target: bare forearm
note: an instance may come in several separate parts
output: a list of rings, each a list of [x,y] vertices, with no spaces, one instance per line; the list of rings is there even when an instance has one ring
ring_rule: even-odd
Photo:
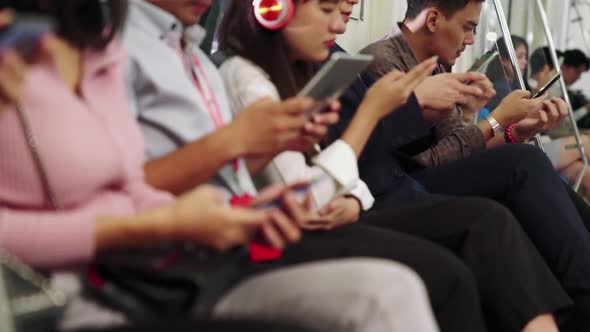
[[[172,240],[172,234],[167,234],[166,230],[172,228],[164,227],[164,223],[168,222],[167,217],[166,210],[162,209],[134,217],[101,217],[97,218],[95,229],[95,244],[97,252],[102,252],[119,249],[130,248],[138,248],[162,244]]]
[[[146,179],[149,184],[158,189],[167,191],[179,195],[197,186],[206,182],[214,176],[224,164],[243,156],[246,152],[244,147],[241,141],[234,139],[230,127],[227,126],[211,134],[184,146],[172,153],[157,159],[148,162],[145,166]]]

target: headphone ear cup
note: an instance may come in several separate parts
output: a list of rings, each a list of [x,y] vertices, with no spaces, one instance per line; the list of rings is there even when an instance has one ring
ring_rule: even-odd
[[[259,24],[265,28],[273,31],[281,29],[288,25],[294,15],[295,7],[293,0],[253,0],[253,6],[254,14]],[[237,0],[241,2],[245,0]]]

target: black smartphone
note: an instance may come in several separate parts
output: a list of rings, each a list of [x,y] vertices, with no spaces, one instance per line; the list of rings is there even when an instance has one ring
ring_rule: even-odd
[[[54,20],[49,17],[39,15],[27,14],[19,14],[13,23],[0,31],[0,52],[10,49],[15,49],[22,57],[27,58],[31,57],[36,50],[42,37],[55,30],[55,25]]]
[[[557,82],[558,82],[561,77],[561,73],[558,73],[546,84],[536,93],[533,95],[531,99],[534,99],[542,95],[546,92]]]

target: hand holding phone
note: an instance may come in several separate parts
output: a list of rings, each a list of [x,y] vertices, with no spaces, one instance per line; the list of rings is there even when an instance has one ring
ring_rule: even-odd
[[[284,195],[290,192],[295,196],[295,200],[300,204],[304,204],[311,192],[312,187],[331,178],[327,175],[323,175],[313,179],[310,181],[303,181],[284,186],[286,185],[277,185],[264,190],[261,194],[252,204],[252,206],[260,210],[269,210],[275,208],[281,208],[284,203]]]
[[[311,199],[309,192],[311,183],[307,182],[300,182],[289,186],[279,185],[273,186],[261,192],[260,196],[254,201],[252,207],[267,213],[271,219],[271,221],[262,225],[259,230],[255,238],[256,243],[277,248],[283,248],[286,244],[297,242],[301,236],[301,225],[305,223],[311,217]],[[270,255],[276,259],[279,256]]]
[[[558,73],[536,93],[530,98],[533,99],[534,99],[539,97],[546,93],[553,85],[559,81],[561,77],[561,73]]]
[[[27,67],[25,60],[31,60],[39,45],[39,42],[45,33],[52,30],[52,23],[47,19],[41,17],[21,16],[15,19],[14,13],[11,10],[5,9],[0,11],[0,78],[0,112],[3,111],[4,106],[20,102],[23,92],[24,79]]]

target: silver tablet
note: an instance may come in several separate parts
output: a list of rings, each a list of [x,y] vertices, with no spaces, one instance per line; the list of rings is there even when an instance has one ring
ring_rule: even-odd
[[[374,57],[371,55],[350,55],[340,52],[332,55],[330,59],[316,74],[300,92],[297,96],[306,96],[311,98],[324,105],[329,102],[338,99],[351,84],[357,79],[359,74],[371,63]]]

